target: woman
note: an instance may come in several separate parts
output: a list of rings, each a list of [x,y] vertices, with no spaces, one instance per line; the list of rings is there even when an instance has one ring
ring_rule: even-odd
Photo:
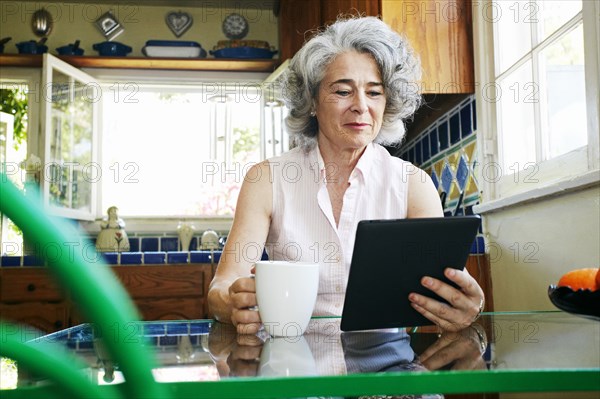
[[[270,259],[320,262],[319,292],[313,315],[340,315],[358,220],[367,219],[390,219],[444,216],[438,194],[428,175],[407,162],[391,156],[380,144],[400,143],[404,134],[403,120],[413,114],[421,101],[415,83],[420,77],[420,64],[405,41],[376,17],[339,20],[306,43],[291,61],[284,86],[287,105],[291,109],[286,125],[297,147],[281,156],[264,161],[248,171],[239,196],[234,222],[208,295],[209,308],[218,320],[234,324],[240,333],[255,333],[261,326],[259,313],[251,308],[256,305],[254,280],[250,277],[253,264],[259,259],[264,244]],[[448,269],[445,275],[461,288],[456,289],[438,280],[424,276],[423,285],[447,300],[450,305],[413,293],[409,298],[415,309],[444,329],[461,330],[476,318],[483,302],[483,292],[467,271]]]

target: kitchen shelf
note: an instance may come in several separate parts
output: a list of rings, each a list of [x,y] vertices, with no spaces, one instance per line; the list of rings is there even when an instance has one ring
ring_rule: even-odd
[[[260,72],[273,72],[280,63],[280,59],[193,59],[171,58],[125,57],[76,56],[56,56],[64,61],[78,68],[107,68],[130,69],[165,70],[219,71]],[[0,54],[0,67],[42,67],[42,55],[4,54]]]

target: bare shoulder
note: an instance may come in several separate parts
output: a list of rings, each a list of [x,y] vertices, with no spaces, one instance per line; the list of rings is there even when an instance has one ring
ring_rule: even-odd
[[[414,167],[414,172],[409,174],[408,183],[408,218],[427,217],[439,217],[443,216],[443,212],[438,192],[429,175],[420,168]]]
[[[272,206],[272,180],[270,163],[267,159],[252,166],[247,172],[244,177],[238,201],[238,208],[245,208],[248,206],[257,210],[261,209],[270,217]]]

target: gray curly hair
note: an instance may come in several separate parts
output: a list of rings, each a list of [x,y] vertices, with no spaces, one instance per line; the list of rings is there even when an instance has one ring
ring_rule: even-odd
[[[305,43],[291,61],[283,80],[283,98],[290,111],[286,119],[286,126],[291,139],[294,144],[308,150],[316,145],[319,128],[317,118],[310,114],[327,67],[339,54],[350,51],[371,54],[379,67],[386,96],[386,106],[384,112],[382,127],[375,139],[376,144],[389,145],[400,143],[405,135],[404,120],[412,116],[421,103],[421,94],[417,83],[421,76],[421,68],[419,60],[405,39],[376,17],[353,17],[339,19]]]

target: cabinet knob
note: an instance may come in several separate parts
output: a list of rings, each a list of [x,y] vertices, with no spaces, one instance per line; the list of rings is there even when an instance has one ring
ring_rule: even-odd
[[[31,283],[29,284],[28,284],[26,288],[28,292],[32,292],[36,290],[36,288],[35,284]]]
[[[61,329],[63,326],[63,322],[62,320],[59,320],[55,321],[54,325],[56,329]]]

